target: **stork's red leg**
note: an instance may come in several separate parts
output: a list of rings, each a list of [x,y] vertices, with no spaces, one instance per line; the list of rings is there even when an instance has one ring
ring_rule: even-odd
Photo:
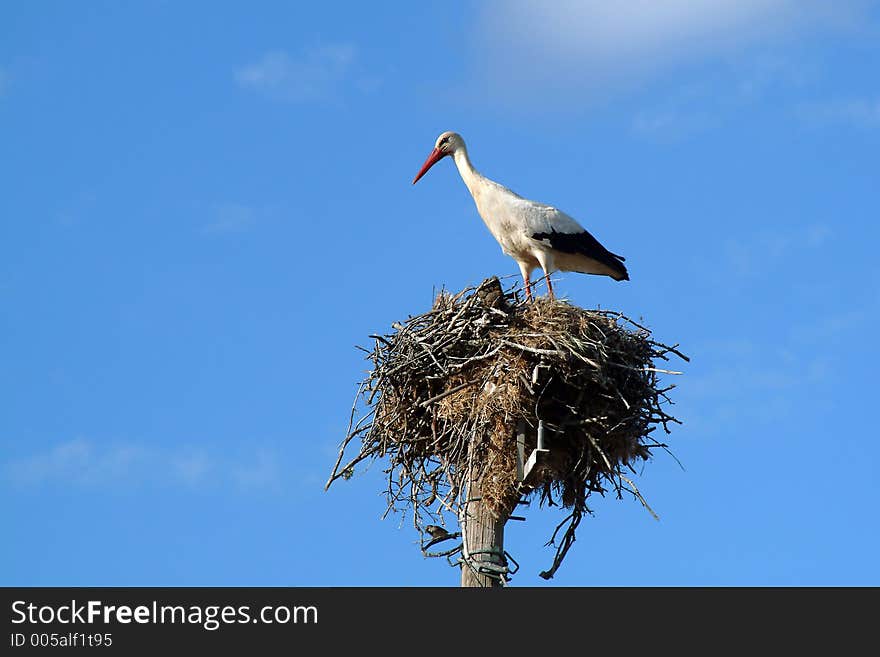
[[[547,272],[545,276],[548,289],[549,296],[550,300],[555,299],[555,296],[549,272],[548,274]]]
[[[531,289],[530,274],[527,272],[524,276],[526,294],[526,298],[528,302],[533,301]]]

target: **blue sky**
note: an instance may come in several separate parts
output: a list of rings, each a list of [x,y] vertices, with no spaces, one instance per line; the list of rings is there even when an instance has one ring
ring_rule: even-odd
[[[0,507],[5,539],[0,547],[0,583],[13,585],[456,585],[457,572],[420,556],[412,529],[384,512],[380,464],[323,492],[364,363],[354,345],[429,306],[434,288],[458,289],[492,275],[518,273],[482,224],[450,161],[442,161],[415,188],[409,184],[442,130],[462,132],[476,168],[525,196],[556,205],[576,217],[613,251],[626,255],[631,282],[564,273],[556,289],[580,306],[618,309],[651,325],[658,340],[679,342],[692,359],[673,394],[682,425],[667,440],[685,469],[663,453],[647,464],[638,485],[662,519],[657,523],[633,500],[598,499],[562,569],[550,584],[536,577],[553,559],[544,544],[559,514],[531,509],[526,522],[508,525],[506,547],[522,566],[516,585],[880,585],[878,436],[873,414],[880,271],[877,263],[880,130],[880,11],[874,2],[671,0],[610,7],[597,2],[416,4],[312,3],[5,3],[0,10],[0,399]]]

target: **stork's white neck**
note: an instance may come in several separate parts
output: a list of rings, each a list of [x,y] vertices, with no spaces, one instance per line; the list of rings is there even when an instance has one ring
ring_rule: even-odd
[[[462,146],[454,151],[453,158],[457,168],[465,184],[468,188],[472,195],[476,198],[479,193],[480,187],[479,183],[483,176],[475,170],[469,159],[466,147]]]

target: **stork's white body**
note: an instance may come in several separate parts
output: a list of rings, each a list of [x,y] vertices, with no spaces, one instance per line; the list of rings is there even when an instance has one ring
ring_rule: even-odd
[[[555,271],[570,271],[609,276],[617,280],[628,280],[628,273],[621,257],[609,252],[573,218],[554,207],[523,198],[504,186],[483,176],[472,166],[463,140],[455,133],[444,133],[438,139],[434,151],[417,177],[416,181],[437,161],[446,155],[451,155],[464,182],[473,197],[478,213],[505,253],[518,263],[529,294],[530,276],[533,270],[540,267],[548,278],[548,286],[552,296],[552,288],[548,276]]]
[[[534,235],[550,234],[575,235],[587,232],[576,220],[554,207],[521,197],[508,188],[482,175],[473,168],[465,148],[456,151],[453,157],[457,168],[475,203],[478,213],[505,253],[517,262],[524,277],[539,267],[548,275],[554,271],[571,271],[616,277],[620,274],[603,263],[582,254],[564,252],[553,248],[549,239],[534,239]]]

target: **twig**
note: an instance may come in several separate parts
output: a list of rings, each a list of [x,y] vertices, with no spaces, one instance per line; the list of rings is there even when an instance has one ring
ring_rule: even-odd
[[[477,381],[470,381],[459,385],[424,401],[419,404],[422,407],[426,407],[433,403],[451,395],[467,387],[474,385]]]

